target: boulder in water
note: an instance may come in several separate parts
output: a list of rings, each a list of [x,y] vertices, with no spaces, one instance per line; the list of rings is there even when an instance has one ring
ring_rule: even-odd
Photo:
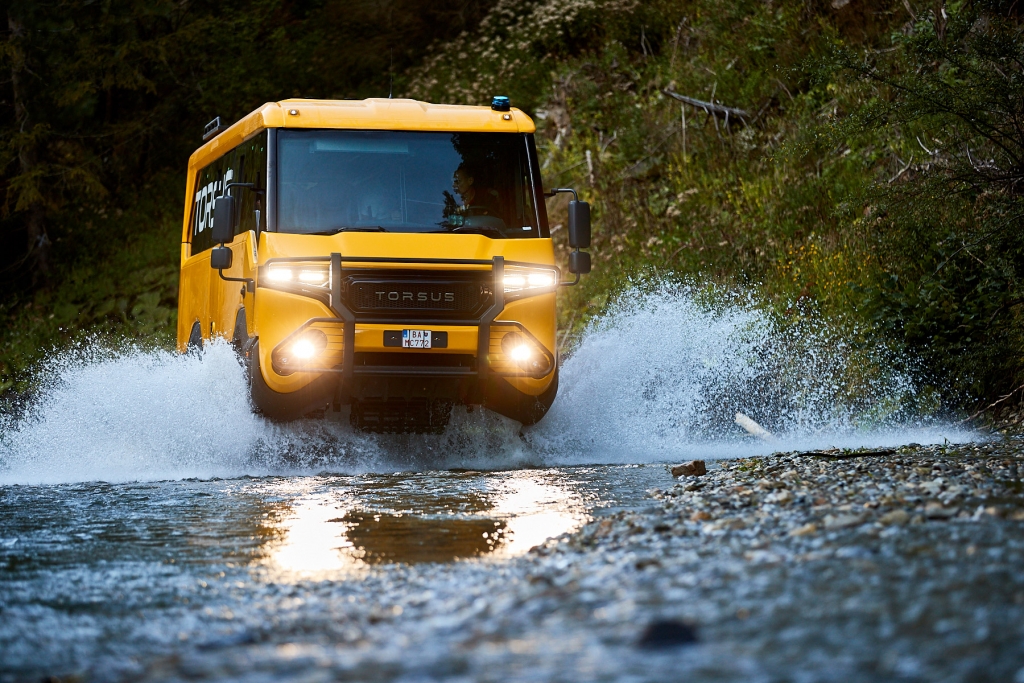
[[[693,476],[701,476],[707,474],[707,469],[703,460],[693,460],[671,467],[671,473],[673,477],[679,477],[684,475]]]

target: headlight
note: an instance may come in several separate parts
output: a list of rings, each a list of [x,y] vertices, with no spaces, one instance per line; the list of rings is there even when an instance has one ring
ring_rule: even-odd
[[[330,264],[321,262],[273,262],[260,268],[258,285],[309,296],[322,300],[329,296],[331,282]]]
[[[504,273],[504,290],[506,294],[519,295],[527,295],[538,294],[553,290],[558,282],[558,273],[556,269],[542,268],[528,268],[516,266],[506,266]]]
[[[269,284],[286,285],[291,284],[324,288],[328,288],[330,280],[330,267],[325,264],[272,264],[267,267],[266,277]]]

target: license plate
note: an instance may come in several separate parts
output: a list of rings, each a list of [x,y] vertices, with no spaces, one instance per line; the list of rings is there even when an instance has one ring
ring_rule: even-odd
[[[431,332],[428,330],[415,330],[405,329],[402,333],[402,348],[412,348],[427,349],[431,348]]]

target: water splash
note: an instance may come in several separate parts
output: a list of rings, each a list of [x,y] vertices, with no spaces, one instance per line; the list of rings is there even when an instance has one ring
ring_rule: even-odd
[[[530,433],[531,441],[540,451],[561,456],[587,453],[593,461],[669,460],[682,457],[736,457],[780,450],[891,445],[969,440],[977,436],[921,413],[933,397],[919,393],[910,362],[881,348],[867,349],[853,345],[839,330],[809,317],[785,324],[744,298],[682,286],[664,285],[648,292],[627,292],[613,310],[592,325],[574,354],[562,367],[560,394],[548,417]],[[755,439],[734,423],[737,412],[753,418],[776,437],[772,442]]]
[[[201,358],[135,350],[106,355],[64,356],[40,377],[43,391],[23,417],[0,420],[0,483],[146,480],[329,471],[357,472],[464,467],[488,470],[528,465],[666,461],[687,457],[736,457],[783,449],[870,446],[971,440],[972,433],[916,416],[921,400],[907,365],[885,353],[854,348],[826,324],[783,325],[747,301],[716,296],[716,303],[690,288],[667,287],[623,297],[625,302],[591,327],[561,370],[560,393],[550,414],[538,425],[521,433],[517,424],[488,412],[457,408],[446,434],[377,436],[353,433],[344,417],[278,426],[251,414],[243,372],[228,344],[211,344]],[[736,411],[747,414],[778,436],[774,444],[750,437],[732,422]]]
[[[203,359],[157,351],[127,350],[117,354],[98,352],[58,356],[38,379],[44,388],[21,420],[7,425],[0,443],[0,477],[7,481],[46,482],[204,477],[245,472],[250,450],[264,426],[249,408],[242,370],[227,345],[212,345]]]

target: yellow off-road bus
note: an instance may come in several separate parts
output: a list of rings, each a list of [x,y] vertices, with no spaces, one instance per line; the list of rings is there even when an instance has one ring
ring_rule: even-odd
[[[500,96],[488,107],[438,105],[398,98],[351,101],[289,100],[267,104],[226,128],[215,118],[189,162],[181,255],[178,342],[180,352],[201,351],[204,342],[220,337],[235,344],[247,368],[253,408],[271,418],[285,420],[349,407],[352,426],[372,432],[438,432],[446,427],[454,405],[481,406],[529,425],[544,417],[557,392],[556,290],[590,271],[590,211],[571,189],[542,190],[531,119]],[[572,192],[567,222],[573,280],[565,282],[555,263],[544,198],[558,192]]]

